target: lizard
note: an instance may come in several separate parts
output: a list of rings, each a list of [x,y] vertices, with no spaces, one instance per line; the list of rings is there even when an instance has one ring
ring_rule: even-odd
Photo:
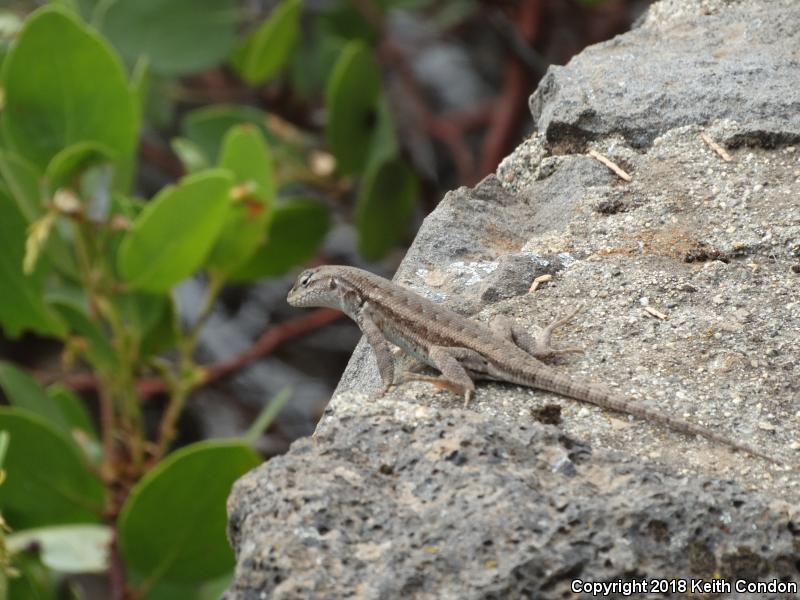
[[[358,325],[374,352],[383,386],[379,395],[384,395],[395,383],[395,362],[390,343],[442,373],[440,378],[418,375],[410,378],[434,382],[463,396],[466,407],[475,392],[475,379],[504,382],[548,391],[609,410],[653,422],[687,435],[697,435],[777,464],[782,462],[750,446],[703,427],[614,393],[602,387],[563,373],[542,361],[559,354],[581,350],[574,348],[554,349],[549,342],[553,330],[569,321],[578,311],[547,326],[537,338],[501,317],[491,327],[466,317],[375,274],[350,266],[326,265],[302,271],[288,294],[286,302],[295,307],[327,307],[341,310]]]

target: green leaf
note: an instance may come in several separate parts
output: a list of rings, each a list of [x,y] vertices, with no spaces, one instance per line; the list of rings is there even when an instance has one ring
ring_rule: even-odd
[[[0,430],[8,430],[11,439],[5,464],[7,479],[0,488],[0,510],[11,527],[18,530],[49,525],[90,522],[97,522],[105,504],[105,491],[99,480],[91,473],[76,447],[63,435],[42,419],[23,410],[12,408],[0,408]]]
[[[267,82],[286,62],[297,41],[299,32],[299,21],[301,4],[300,0],[285,0],[276,7],[272,13],[245,42],[232,57],[232,63],[242,78],[251,86]]]
[[[164,315],[169,309],[170,300],[168,295],[141,293],[143,292],[131,292],[117,295],[114,300],[125,322],[135,331],[138,336],[143,337],[158,325]]]
[[[137,198],[133,198],[117,193],[112,195],[112,213],[117,214],[127,219],[132,221],[136,219],[147,205],[147,203],[141,199]]]
[[[238,191],[216,243],[206,262],[208,267],[228,273],[252,255],[266,234],[266,226],[271,216],[270,211],[274,190],[271,153],[260,131],[253,125],[246,124],[233,127],[225,137],[220,157],[219,166],[228,169],[234,174]]]
[[[60,4],[75,11],[86,23],[92,23],[92,18],[98,3],[104,2],[107,0],[51,0],[51,2]]]
[[[25,372],[8,362],[0,361],[0,388],[11,405],[41,417],[78,447],[93,464],[98,463],[102,458],[102,450],[99,445],[97,435],[86,407],[82,400],[69,390],[59,385],[54,385],[45,390],[31,377]]]
[[[0,431],[0,486],[5,478],[5,473],[2,467],[3,467],[5,461],[5,457],[7,452],[10,439],[8,432],[4,431]]]
[[[175,308],[170,298],[167,298],[163,309],[159,313],[159,319],[149,328],[145,332],[140,343],[140,357],[144,359],[151,356],[168,349],[172,347],[177,343],[178,335],[175,328],[176,319],[175,314]]]
[[[293,391],[290,386],[286,386],[277,393],[262,410],[242,438],[246,442],[253,445],[274,420],[286,404],[292,398]]]
[[[221,575],[233,566],[233,556],[225,537],[226,518],[225,503],[233,482],[244,473],[260,463],[260,457],[245,444],[237,441],[207,441],[190,445],[173,453],[146,475],[134,488],[124,505],[118,521],[120,549],[127,564],[148,580],[189,583],[204,581]]]
[[[89,315],[84,305],[73,299],[62,296],[48,296],[48,303],[68,325],[72,336],[80,336],[87,343],[86,356],[94,368],[102,373],[109,374],[119,368],[119,362],[117,354],[100,324],[94,321]]]
[[[231,585],[234,578],[232,572],[212,580],[207,581],[199,586],[198,595],[198,600],[217,600],[223,596],[226,591]]]
[[[393,118],[386,99],[382,97],[379,101],[377,112],[377,124],[371,140],[369,152],[366,166],[364,170],[369,171],[377,167],[382,163],[398,156],[399,149],[396,137]]]
[[[356,5],[351,2],[340,2],[332,4],[333,8],[320,14],[319,20],[322,30],[329,35],[335,36],[347,40],[359,40],[370,45],[374,44],[378,38],[378,32],[370,25]]]
[[[100,444],[98,436],[85,402],[72,391],[60,384],[53,384],[47,388],[47,394],[59,407],[70,427],[70,436],[84,454],[91,464],[98,465],[103,461],[103,450]]]
[[[39,185],[42,174],[33,164],[14,153],[0,150],[0,174],[20,212],[28,223],[33,222],[44,214],[45,210],[42,200]]]
[[[172,131],[177,109],[176,105],[179,94],[180,82],[163,75],[148,72],[137,92],[146,122],[157,131]]]
[[[358,196],[356,210],[356,225],[359,235],[359,251],[363,257],[369,260],[376,260],[385,256],[394,244],[404,235],[418,195],[418,180],[411,170],[400,158],[385,162],[366,173]]]
[[[131,65],[142,55],[148,57],[153,71],[163,75],[177,76],[200,71],[218,64],[227,57],[234,45],[236,33],[236,4],[234,0],[117,0],[108,7],[102,18],[101,29]]]
[[[292,90],[303,98],[311,101],[319,95],[324,90],[326,82],[346,42],[340,38],[329,34],[319,33],[314,22],[312,32],[309,36],[304,36],[303,43],[297,46],[290,59],[291,63],[290,72],[291,82],[290,86]]]
[[[0,361],[0,387],[11,405],[37,415],[64,434],[70,436],[70,425],[59,404],[47,394],[45,390],[27,373],[7,361]]]
[[[13,199],[25,221],[29,225],[44,215],[45,209],[40,188],[40,183],[43,178],[43,173],[28,161],[13,153],[0,150],[0,175],[7,187],[9,197]],[[55,267],[63,274],[72,279],[77,279],[77,268],[69,245],[60,234],[49,236],[46,246],[46,256]]]
[[[135,62],[132,69],[129,85],[131,92],[136,99],[140,108],[144,113],[148,97],[152,91],[152,75],[150,67],[150,62],[147,56],[140,56]]]
[[[98,439],[97,433],[88,410],[84,401],[71,390],[61,384],[56,383],[49,386],[46,390],[47,395],[56,402],[72,430],[79,429],[94,439]]]
[[[8,600],[60,600],[57,591],[57,581],[54,573],[43,565],[34,549],[26,549],[25,552],[18,553],[14,556],[13,565],[20,573],[19,577],[9,578]]]
[[[210,170],[185,177],[177,187],[170,186],[161,191],[140,214],[120,245],[118,256],[118,267],[122,277],[139,289],[152,292],[165,292],[199,268],[213,245],[220,231],[229,208],[232,179],[229,173],[223,170]]]
[[[92,524],[52,526],[21,531],[9,535],[7,539],[8,549],[13,552],[18,552],[35,544],[40,550],[41,561],[46,566],[61,573],[103,573],[109,569],[109,548],[114,532],[109,526]]]
[[[237,281],[251,281],[266,277],[274,277],[284,274],[296,266],[303,264],[315,255],[330,226],[330,217],[324,206],[312,200],[294,199],[275,207],[269,226],[266,241],[257,249],[254,255],[232,273],[231,278]]]
[[[0,326],[9,337],[18,337],[23,331],[30,330],[43,335],[52,335],[63,337],[66,332],[64,325],[49,311],[43,300],[42,293],[43,288],[42,281],[43,270],[39,268],[32,276],[27,276],[23,271],[23,263],[27,223],[5,191],[0,188],[0,291]]]
[[[189,139],[180,137],[172,139],[170,144],[174,153],[177,155],[187,173],[192,173],[206,169],[210,167],[210,163],[207,157],[199,146]]]
[[[253,107],[245,105],[212,105],[188,112],[182,121],[181,128],[184,136],[197,145],[210,162],[217,163],[219,151],[224,136],[233,126],[248,123],[258,126],[267,139],[271,140],[265,126],[265,113]]]
[[[158,295],[139,292],[133,292],[117,295],[114,300],[124,320],[138,340],[140,361],[164,349],[173,344],[175,340],[174,321],[174,313],[172,301],[169,295]]]
[[[111,160],[113,152],[102,145],[95,142],[79,142],[68,147],[57,153],[49,163],[45,172],[51,193],[62,187],[70,187],[77,190],[79,186],[76,178],[88,167]]]
[[[235,174],[236,184],[247,184],[252,187],[251,196],[260,199],[264,204],[265,208],[269,208],[269,204],[274,194],[274,184],[272,174],[272,158],[267,144],[261,131],[255,126],[251,124],[243,124],[231,128],[224,138],[218,166],[231,170]]]
[[[230,586],[233,578],[233,572],[227,572],[223,576],[197,584],[179,584],[161,581],[151,587],[140,600],[219,600]],[[143,583],[144,579],[132,572],[128,578],[135,588],[138,583]]]
[[[46,6],[30,16],[5,62],[2,77],[6,96],[2,122],[6,138],[17,152],[41,168],[45,167],[58,152],[78,142],[90,141],[103,145],[122,158],[133,155],[138,135],[138,110],[129,88],[122,65],[105,40],[79,22],[73,14],[55,6]]]
[[[329,80],[326,92],[326,106],[328,113],[326,135],[329,146],[337,161],[337,170],[344,175],[355,173],[362,169],[367,160],[371,141],[377,120],[378,103],[380,96],[380,75],[370,50],[361,42],[355,41],[349,43],[342,52]]]

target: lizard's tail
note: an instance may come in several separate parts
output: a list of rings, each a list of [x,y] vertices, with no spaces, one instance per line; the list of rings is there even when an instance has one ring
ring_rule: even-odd
[[[556,393],[563,396],[593,404],[602,408],[637,417],[643,420],[662,424],[675,431],[689,435],[697,435],[758,457],[777,465],[783,465],[783,462],[748,445],[737,442],[730,438],[711,430],[701,427],[683,419],[672,416],[613,393],[603,387],[574,380],[554,370],[548,369],[537,374],[533,383],[535,387]]]

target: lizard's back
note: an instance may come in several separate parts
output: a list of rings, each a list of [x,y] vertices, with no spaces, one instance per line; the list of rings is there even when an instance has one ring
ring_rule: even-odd
[[[488,327],[447,307],[432,301],[374,274],[355,268],[349,268],[351,280],[357,285],[370,304],[369,311],[376,323],[391,342],[425,360],[427,356],[420,356],[426,345],[434,344],[439,346],[468,348],[476,351],[485,357],[502,356],[508,359],[516,357],[522,360],[538,361],[511,342],[498,336]],[[419,334],[424,328],[424,335]]]

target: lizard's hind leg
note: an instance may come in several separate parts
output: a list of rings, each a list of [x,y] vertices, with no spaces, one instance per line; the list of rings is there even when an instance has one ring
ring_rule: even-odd
[[[567,316],[551,323],[541,330],[535,338],[524,329],[513,323],[506,317],[499,315],[493,319],[491,326],[494,332],[499,336],[509,340],[519,347],[538,359],[543,360],[562,354],[583,352],[582,348],[575,347],[555,348],[551,345],[551,337],[554,330],[567,323],[583,310],[583,306],[580,306]]]
[[[464,407],[468,405],[474,393],[475,385],[468,371],[462,364],[462,360],[480,360],[479,355],[473,351],[465,348],[433,346],[428,353],[430,361],[441,374],[441,378],[419,374],[406,374],[402,377],[403,381],[415,380],[429,382],[439,387],[448,389],[455,393],[464,397]]]

